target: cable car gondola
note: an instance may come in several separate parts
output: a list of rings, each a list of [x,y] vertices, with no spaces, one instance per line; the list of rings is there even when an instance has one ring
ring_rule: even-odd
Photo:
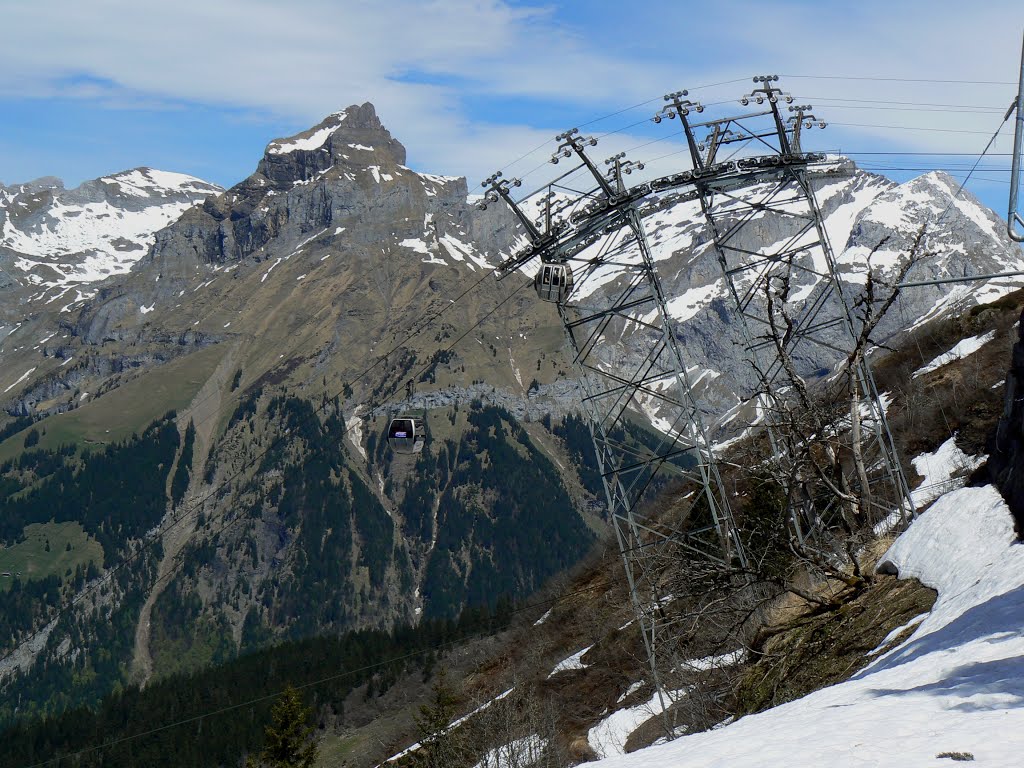
[[[401,454],[414,454],[422,451],[426,438],[425,420],[418,414],[401,414],[390,421],[387,436],[388,442],[393,452]]]
[[[566,300],[573,287],[573,276],[570,267],[563,263],[543,263],[540,268],[534,280],[534,287],[540,299],[550,302],[562,303]]]
[[[404,412],[391,419],[386,437],[393,452],[400,454],[415,454],[421,452],[425,444],[426,436],[426,414],[425,410],[421,413]],[[412,400],[415,384],[411,378],[406,385],[407,400]]]

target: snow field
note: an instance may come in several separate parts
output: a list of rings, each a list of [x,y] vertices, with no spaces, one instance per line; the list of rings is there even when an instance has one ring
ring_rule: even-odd
[[[757,715],[748,716],[719,729],[594,763],[601,768],[744,768],[838,766],[911,768],[945,765],[937,755],[954,751],[973,754],[975,766],[1020,766],[1024,740],[1024,546],[1015,543],[1009,512],[995,488],[961,488],[939,498],[893,545],[882,559],[905,578],[916,577],[940,593],[932,610],[903,644],[877,657],[852,679]]]

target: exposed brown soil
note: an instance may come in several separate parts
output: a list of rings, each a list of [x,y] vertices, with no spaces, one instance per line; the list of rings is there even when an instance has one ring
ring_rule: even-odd
[[[875,655],[870,656],[890,632],[930,609],[936,598],[936,593],[915,580],[902,581],[890,576],[878,576],[874,583],[843,604],[839,609],[790,621],[772,633],[757,650],[756,660],[744,672],[731,705],[736,717],[757,712],[801,697],[815,690],[846,680],[868,664]],[[886,649],[902,642],[914,629],[909,628],[886,644]]]

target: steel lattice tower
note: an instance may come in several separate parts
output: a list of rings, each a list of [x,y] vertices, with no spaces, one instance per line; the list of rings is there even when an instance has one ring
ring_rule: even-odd
[[[801,347],[820,345],[839,361],[854,345],[859,328],[815,199],[814,181],[837,164],[824,155],[802,151],[802,131],[818,123],[807,106],[793,106],[785,119],[779,106],[792,100],[773,85],[777,77],[765,75],[740,103],[755,109],[733,117],[694,123],[690,116],[704,111],[682,91],[667,95],[655,120],[680,119],[693,167],[630,187],[625,177],[642,167],[619,154],[604,161],[604,171],[587,154],[597,141],[572,130],[558,136],[552,162],[569,161],[573,166],[528,197],[541,208],[535,221],[511,195],[519,180],[490,176],[483,206],[504,199],[523,225],[529,243],[499,267],[499,279],[538,258],[544,263],[571,265],[575,282],[558,309],[581,381],[584,409],[589,420],[608,505],[654,680],[665,708],[669,701],[660,676],[676,659],[674,622],[661,566],[667,557],[701,561],[742,578],[747,569],[747,555],[716,460],[692,365],[688,365],[644,226],[646,215],[686,202],[698,203],[740,327],[747,358],[756,372],[757,387],[746,395],[762,405],[761,421],[775,461],[784,465],[798,448],[784,424]],[[869,470],[850,491],[869,499],[873,523],[888,517],[905,523],[914,511],[866,355],[849,362],[850,397],[859,404],[854,438]],[[789,508],[790,534],[802,544],[830,556],[829,528],[836,509],[810,498]],[[682,480],[686,507],[674,516],[650,513],[644,501],[669,478]],[[786,237],[774,244],[758,243],[757,232],[767,218],[777,218]],[[630,353],[618,356],[615,343]]]
[[[799,451],[789,424],[789,397],[785,394],[794,384],[798,359],[810,345],[842,358],[854,348],[859,331],[848,283],[840,272],[815,194],[812,170],[824,157],[801,153],[802,130],[825,126],[810,113],[810,105],[789,105],[790,118],[784,120],[780,105],[793,100],[776,87],[777,75],[753,78],[758,87],[740,100],[742,105],[767,105],[763,111],[695,124],[689,118],[702,108],[679,92],[665,96],[666,105],[655,119],[680,118],[693,163],[693,183],[720,268],[743,329],[747,351],[760,383],[755,395],[764,409],[763,420],[776,457],[783,463]],[[856,425],[868,434],[854,437],[870,470],[851,491],[867,501],[868,523],[879,524],[895,512],[904,525],[915,511],[866,355],[848,360],[850,395],[859,401],[860,423]],[[825,547],[819,533],[834,520],[837,496],[825,503],[811,497],[791,509],[792,532],[801,545]],[[733,165],[740,172],[749,171],[751,182],[740,196],[716,184],[716,177],[731,174]],[[720,153],[736,144],[739,152],[754,144],[761,154],[723,163],[715,161]],[[760,244],[755,229],[764,228],[767,219],[786,235],[776,243]],[[708,136],[699,142],[694,131],[704,129]],[[763,168],[776,168],[775,174],[756,174]]]

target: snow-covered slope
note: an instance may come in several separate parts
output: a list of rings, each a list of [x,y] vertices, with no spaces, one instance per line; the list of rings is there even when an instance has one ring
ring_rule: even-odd
[[[883,277],[906,260],[912,239],[926,222],[929,228],[924,250],[926,255],[911,278],[958,276],[1024,269],[1024,253],[1007,240],[1000,219],[945,173],[932,172],[902,184],[857,169],[848,159],[836,156],[830,170],[815,184],[817,202],[825,217],[826,229],[844,281],[859,286],[869,266]],[[649,240],[670,297],[669,309],[679,321],[690,321],[715,300],[729,297],[723,280],[711,255],[704,219],[696,201],[657,212],[646,219]],[[784,217],[765,212],[750,217],[760,225],[750,228],[749,242],[730,244],[770,255],[783,243],[790,245]],[[980,289],[970,283],[961,292],[941,291],[946,299],[935,310],[950,310],[955,303],[971,293],[976,302],[994,301],[990,284]],[[807,296],[822,278],[807,271],[797,275],[798,297]],[[744,206],[726,199],[714,207],[721,215],[735,209],[737,216],[748,211]],[[743,192],[741,198],[758,199],[768,189],[757,185]],[[826,270],[820,263],[820,247],[809,248],[818,273]],[[813,231],[803,236],[809,242],[815,239]],[[1002,286],[999,295],[1010,289]]]
[[[991,487],[959,489],[943,496],[898,539],[881,562],[906,577],[915,577],[940,592],[932,611],[904,643],[876,659],[851,680],[712,731],[595,763],[602,768],[716,768],[764,768],[802,766],[914,767],[942,765],[951,754],[980,766],[1020,766],[1024,740],[1024,546],[1014,543],[1010,516],[998,491]]]
[[[180,217],[183,212],[221,188],[191,176],[147,168],[138,168],[86,182],[68,191],[59,179],[49,177],[10,187],[0,186],[0,263],[8,277],[8,288],[23,287],[25,300],[48,304],[70,293],[72,299],[90,295],[89,284],[129,271],[153,243],[155,233]]]
[[[859,169],[845,157],[833,156],[811,179],[848,303],[854,304],[870,269],[878,280],[889,280],[907,262],[920,229],[927,225],[927,235],[905,280],[921,281],[1024,270],[1024,252],[1006,238],[997,216],[942,172],[929,173],[902,185]],[[645,220],[648,239],[666,297],[667,310],[677,322],[683,358],[717,440],[734,436],[730,430],[717,431],[755,391],[756,377],[744,350],[746,343],[731,292],[724,277],[699,203],[690,201],[652,212]],[[792,195],[752,213],[748,202],[769,198],[775,185],[754,185],[735,196],[719,195],[712,208],[720,231],[731,231],[726,259],[742,296],[760,270],[745,269],[742,254],[773,254],[803,245],[806,250],[792,276],[790,311],[799,317],[801,307],[823,294],[829,266],[814,229],[806,229],[794,212],[807,211]],[[962,313],[974,305],[992,302],[1020,286],[1018,278],[907,288],[873,335],[875,342],[886,343],[920,323]],[[578,273],[575,300],[583,303],[603,293],[613,294],[621,287],[622,269],[609,263],[593,269],[585,265],[609,245],[603,239],[579,254],[572,266]],[[848,342],[839,325],[816,333],[817,344],[804,343],[795,360],[800,375],[814,379],[841,359],[829,347],[844,348]],[[630,361],[632,334],[608,333],[608,364],[617,359]],[[672,421],[672,414],[643,408],[654,426]],[[820,320],[840,314],[834,295],[826,301]]]

